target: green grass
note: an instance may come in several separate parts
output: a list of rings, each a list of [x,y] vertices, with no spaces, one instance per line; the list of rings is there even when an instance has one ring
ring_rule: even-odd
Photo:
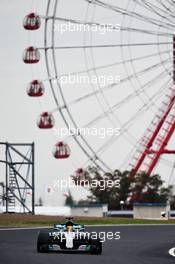
[[[42,216],[22,215],[12,215],[14,214],[8,215],[0,215],[0,227],[27,227],[48,226],[52,227],[54,223],[64,223],[65,219],[64,217],[48,216]],[[92,218],[76,217],[73,221],[86,225],[119,225],[140,224],[154,224],[158,225],[165,224],[175,224],[175,220],[144,220],[136,219],[116,218]]]

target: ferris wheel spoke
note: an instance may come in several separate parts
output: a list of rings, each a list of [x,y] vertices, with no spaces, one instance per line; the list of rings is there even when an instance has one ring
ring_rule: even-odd
[[[172,33],[168,32],[160,32],[162,31],[157,32],[152,30],[128,27],[126,27],[118,25],[118,27],[113,26],[110,24],[102,24],[98,22],[87,22],[80,20],[70,19],[62,17],[55,17],[53,18],[57,21],[65,22],[75,24],[77,24],[81,26],[88,26],[92,27],[97,26],[107,30],[110,26],[110,30],[117,31],[117,32],[121,30],[122,31],[133,31],[139,33],[154,35],[163,36],[170,36],[170,37],[174,35],[172,29]],[[43,16],[40,16],[44,19],[52,19],[52,17],[49,17],[47,18]]]
[[[151,31],[147,32],[149,31],[145,31],[141,29],[140,32],[137,28],[136,30],[136,33],[140,33],[145,34],[146,33],[153,34],[154,36],[154,32],[149,32]],[[107,100],[106,101],[104,94],[103,96],[107,104],[108,106],[109,104],[109,109],[112,110],[110,107],[110,105]],[[128,32],[132,31],[132,28],[130,27],[128,27],[126,32],[128,33]],[[132,64],[133,66],[133,62],[131,57],[130,61]],[[138,78],[137,74],[134,68],[134,73],[136,74],[137,78]],[[166,62],[165,61],[163,62],[162,60],[162,64]],[[146,92],[143,91],[145,95],[146,95]],[[122,32],[122,28],[121,26],[121,30]],[[157,33],[156,36],[158,36]],[[124,32],[124,27],[123,30]],[[131,48],[130,46],[129,48]],[[124,62],[124,59],[123,60]],[[124,63],[125,65],[125,62]],[[151,70],[151,67],[150,68]],[[130,80],[131,82],[131,79]]]
[[[139,118],[142,114],[149,109],[149,104],[145,105],[140,108],[127,122],[122,125],[122,133],[118,136],[113,136],[99,148],[96,152],[96,153],[101,154],[103,153],[112,145],[118,140],[119,140],[120,137],[124,135],[122,134],[129,134],[129,127],[131,126],[135,119]],[[160,95],[158,91],[155,95],[160,97]]]
[[[167,0],[167,2],[171,5],[169,6],[174,5],[174,0]],[[158,0],[161,2],[162,4],[162,0]]]
[[[162,0],[157,0],[158,3],[166,10],[168,11],[166,12],[170,12],[171,16],[175,18],[173,15],[173,14],[172,10],[165,5]],[[168,0],[167,0],[167,4],[168,2],[171,7],[172,3]]]
[[[170,62],[170,59],[169,58],[167,59],[162,62],[157,63],[146,68],[140,71],[136,72],[135,72],[131,75],[130,75],[125,78],[121,79],[120,83],[122,83],[128,80],[130,80],[136,76],[139,76],[144,74],[157,68],[161,66],[163,62],[166,63]]]
[[[115,88],[114,83],[112,85],[102,88],[99,89],[80,97],[72,101],[68,102],[69,107],[71,107],[76,104],[92,97],[95,95],[108,90]],[[152,71],[152,68],[158,67],[162,64],[157,64],[143,70],[139,72],[135,72],[134,74],[127,77],[128,78],[121,79],[121,82],[125,82],[129,79],[131,80],[134,76],[135,75],[141,75],[145,73],[145,71],[149,71],[151,69]],[[134,90],[134,92],[128,95],[124,100],[128,98],[129,97],[130,99],[134,98],[142,93],[144,93],[145,92],[143,88],[136,90]],[[146,56],[134,58],[132,59],[133,62],[142,59],[157,56],[158,54],[156,53],[154,54],[153,54]],[[110,67],[116,65],[123,63],[121,62],[110,65],[108,65],[97,67],[95,69],[98,69]],[[74,72],[69,74],[63,75],[60,77],[71,75],[86,73],[86,71],[79,71],[81,72]],[[60,105],[62,106],[59,106],[59,110],[65,109],[67,107],[64,105]],[[156,78],[163,77],[162,72],[160,75],[156,76]],[[166,52],[160,52],[160,54],[164,54],[168,52],[169,51],[164,51]],[[54,78],[50,78],[49,81],[53,81],[56,79]],[[94,68],[90,68],[92,69],[88,69],[87,71],[91,71],[94,70]],[[123,102],[118,102],[118,106],[124,102],[122,101]],[[130,62],[131,60],[129,59],[124,62]],[[168,60],[167,60],[166,60],[161,63],[168,62]],[[54,109],[53,112],[58,110],[58,109]],[[45,81],[47,81],[46,79]]]
[[[133,99],[140,94],[145,92],[145,88],[148,87],[150,87],[154,82],[158,80],[159,81],[166,76],[166,75],[165,71],[163,71],[157,75],[151,80],[150,80],[139,89],[130,94],[125,98],[121,101],[116,104],[115,107],[117,107],[122,106],[125,101],[125,103],[127,102],[127,98],[131,99],[129,100]],[[96,90],[77,99],[68,103],[70,109],[74,104],[76,104],[88,99],[96,94],[98,94],[102,92],[103,90],[103,92],[113,88],[118,84],[114,83],[110,85],[100,89]],[[157,68],[161,66],[161,62],[157,64],[153,65],[143,70],[133,74],[121,80],[120,82],[123,83],[133,78],[134,78],[135,74],[139,76],[144,74],[144,73]],[[59,106],[59,110],[65,109],[66,107],[64,104],[63,106]],[[164,63],[168,63],[169,61],[169,59],[168,59],[164,61]],[[151,99],[149,98],[148,98],[149,100]],[[56,110],[55,108],[54,112]]]
[[[174,35],[173,31],[172,29],[172,33],[168,32],[162,32],[160,31],[158,32],[150,30],[141,29],[137,28],[125,27],[121,26],[120,30],[122,31],[131,32],[143,34],[154,35],[158,36],[173,37]]]
[[[69,107],[73,106],[73,105],[83,101],[95,95],[113,88],[117,85],[119,85],[116,83],[114,83],[110,85],[100,89],[94,91],[76,99],[76,100],[68,102]],[[125,101],[128,96],[131,100],[132,99],[142,93],[144,93],[144,89],[149,83],[149,85],[152,84],[152,81],[159,80],[165,76],[167,74],[163,71],[150,81],[144,85],[141,89],[136,90],[132,93],[127,96],[124,100]],[[139,75],[138,76],[145,74],[144,73],[157,68],[161,66],[162,63],[158,63],[156,64],[151,66],[141,71],[135,73],[123,79],[121,79],[120,83],[123,83],[127,81],[130,79],[134,78],[135,75]],[[59,106],[58,110],[65,109],[66,107],[64,104],[63,106]],[[122,101],[117,103],[117,106],[122,105],[123,101],[122,99]],[[168,63],[170,59],[166,59],[168,60],[163,61],[164,63]]]
[[[135,99],[138,95],[139,94],[143,93],[143,89],[142,89],[135,91],[119,102],[110,107],[110,109],[106,111],[107,114],[111,114],[111,110],[113,110],[113,113],[119,109],[124,105],[129,103],[131,100]],[[87,127],[95,124],[102,119],[106,117],[107,116],[103,113],[102,113],[86,125]],[[163,91],[165,91],[164,86],[165,88],[167,84],[168,86],[169,80],[168,82],[166,81],[160,88],[152,97],[153,100],[154,98],[154,101],[157,96],[161,96]],[[156,81],[155,80],[155,79],[160,78],[159,80],[161,81],[161,78],[164,78],[163,74],[164,75],[165,75],[164,72],[160,72],[162,73],[160,74],[154,79],[146,84],[148,86],[147,89],[148,89],[152,87],[152,82]],[[143,105],[148,105],[153,103],[149,100]]]
[[[73,76],[78,74],[82,74],[96,70],[105,69],[116,66],[129,63],[134,62],[140,61],[145,59],[157,57],[159,55],[164,55],[169,53],[172,52],[172,49],[169,49],[169,50],[158,52],[143,56],[135,57],[131,59],[131,58],[121,61],[110,64],[100,65],[102,66],[97,66],[81,71],[72,72],[61,75],[60,78],[63,77],[69,76]],[[50,78],[50,79],[55,80],[55,78],[54,77]],[[48,79],[44,80],[47,81]]]
[[[171,14],[170,15],[173,19],[175,18],[172,14],[173,13],[169,12],[170,10],[166,8],[162,9],[160,7],[156,6],[152,3],[150,5],[150,2],[143,0],[142,1],[141,3],[139,0],[133,0],[139,5],[143,7],[149,11],[153,12],[153,14],[157,15],[163,19],[166,19],[166,21],[170,22],[173,27],[174,22],[175,21],[173,21],[167,17],[167,14]],[[158,12],[159,10],[160,12],[160,13]],[[164,11],[167,10],[166,12]],[[164,14],[161,14],[162,13]]]
[[[165,74],[166,73],[162,72],[152,80],[147,83],[146,83],[142,89],[135,91],[116,104],[115,104],[112,106],[110,106],[110,109],[99,115],[84,126],[82,127],[89,127],[96,124],[100,121],[107,117],[105,116],[107,115],[114,114],[118,109],[126,104],[128,104],[131,100],[135,99],[138,95],[139,94],[143,93],[143,88],[144,88],[147,87],[147,89],[151,88],[154,81],[158,79],[160,82],[163,77],[164,79]],[[152,100],[154,99],[155,100],[157,96],[161,96],[162,92],[166,92],[165,91],[164,87],[166,87],[170,81],[169,81],[162,85],[161,88],[152,96]],[[152,102],[151,100],[148,100],[148,102],[144,104],[147,105],[152,104]],[[141,112],[138,113],[141,114]],[[112,110],[113,112],[110,111]]]
[[[124,128],[129,129],[130,126],[134,124],[132,123],[143,114],[144,114],[145,111],[147,111],[152,103],[151,102],[147,102],[149,103],[142,105],[144,106],[140,108],[137,113],[130,118],[124,125]],[[160,88],[162,89],[159,89],[153,97],[155,99],[157,99],[161,97],[163,95],[160,93],[161,91],[164,92],[163,88],[166,86],[164,85]]]
[[[120,29],[120,25],[117,25],[117,27],[110,24],[104,23],[103,24],[95,21],[94,22],[90,22],[86,21],[73,19],[69,18],[59,17],[55,16],[54,19],[56,21],[66,22],[68,23],[77,24],[81,26],[81,25],[84,26],[88,26],[92,27],[97,26],[100,28],[100,27],[104,29],[108,29],[110,26],[110,30],[114,30],[115,32],[115,30],[119,31]],[[53,19],[53,17],[47,17],[41,16],[41,18],[46,19]],[[81,28],[84,29],[86,28]],[[90,31],[90,28],[89,29]]]
[[[166,6],[162,0],[156,0],[156,1],[165,11],[166,9],[168,13],[169,11],[173,18],[174,17],[175,17],[173,12],[172,11],[171,6],[172,8],[173,1],[169,0],[171,1],[167,0],[167,4],[168,2],[169,6],[168,5]]]
[[[153,102],[149,101],[143,105],[128,121],[123,124],[122,125],[122,132],[124,132],[117,137],[113,138],[113,140],[109,139],[109,142],[105,143],[104,146],[101,147],[99,151],[101,152],[105,147],[105,150],[107,145],[108,147],[111,141],[111,144],[115,142],[114,141],[118,140],[124,134],[130,134],[129,131],[130,126],[131,126],[136,119],[140,118],[140,116],[144,114],[149,108],[152,103]],[[167,87],[170,81],[170,79],[167,83],[167,80],[153,96],[152,99],[156,100],[162,96],[162,92],[165,93],[165,87]],[[95,124],[97,124],[98,121],[100,121],[100,119],[106,118],[106,115],[103,113],[90,122],[83,126],[84,127],[90,127]],[[116,105],[114,105],[113,108],[114,112],[119,109],[115,109],[116,107]],[[162,72],[159,77],[163,75],[163,72]],[[112,111],[109,111],[109,115],[111,112]],[[127,137],[126,140],[128,141]],[[135,140],[135,138],[132,139]],[[133,137],[132,135],[131,138]],[[98,154],[98,151],[97,152]]]
[[[93,3],[93,4],[118,13],[122,15],[126,15],[130,17],[132,17],[138,20],[144,21],[144,22],[152,24],[156,26],[161,26],[162,28],[169,29],[173,29],[174,26],[172,24],[166,23],[165,22],[162,26],[161,23],[163,21],[155,19],[154,19],[138,13],[126,10],[117,6],[115,6],[102,2],[104,1],[94,0]],[[86,1],[91,4],[92,4],[91,0],[84,0]]]
[[[164,42],[156,43],[158,42],[137,43],[130,44],[126,43],[122,44],[117,44],[101,45],[85,45],[69,46],[54,46],[55,51],[56,50],[65,49],[83,49],[100,48],[104,48],[123,47],[131,47],[144,46],[142,47],[149,46],[155,46],[160,45],[158,46],[172,44],[174,43],[171,41],[168,42]],[[45,47],[40,47],[37,49],[42,50],[47,50],[51,49],[52,51],[53,47],[51,46],[47,46]]]
[[[169,7],[164,4],[162,0],[156,0],[156,3],[161,6],[161,7],[162,8],[158,7],[162,12],[163,14],[167,13],[165,14],[171,14],[169,15],[173,18],[175,18],[174,13],[173,13],[171,8],[173,3],[168,0],[167,1],[168,4],[169,2]],[[154,4],[154,6],[156,10],[156,6]],[[167,17],[166,17],[167,19],[169,18]],[[150,2],[149,3],[150,5]]]

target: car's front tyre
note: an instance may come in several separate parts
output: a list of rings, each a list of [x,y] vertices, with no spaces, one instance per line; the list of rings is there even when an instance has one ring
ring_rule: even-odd
[[[49,234],[46,232],[39,232],[37,242],[37,252],[40,253],[44,253],[48,252],[48,246]]]
[[[97,241],[92,241],[91,246],[91,254],[96,255],[101,255],[102,253],[102,242],[99,240],[95,240]]]

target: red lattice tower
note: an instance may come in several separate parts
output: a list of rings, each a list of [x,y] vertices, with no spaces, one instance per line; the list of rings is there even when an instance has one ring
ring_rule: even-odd
[[[134,158],[135,163],[133,167],[133,174],[132,172],[133,178],[140,170],[145,171],[148,176],[150,175],[160,159],[161,155],[166,154],[175,154],[175,150],[171,150],[167,149],[168,142],[169,142],[174,132],[175,128],[175,35],[173,38],[173,87],[169,89],[169,94],[165,95],[165,100],[163,101],[161,106],[159,109],[158,113],[154,118],[150,125],[147,129],[143,137],[141,138],[139,147],[136,151]]]

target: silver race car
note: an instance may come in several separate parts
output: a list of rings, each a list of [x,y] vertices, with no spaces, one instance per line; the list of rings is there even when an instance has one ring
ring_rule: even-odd
[[[68,218],[66,222],[63,224],[55,224],[53,229],[49,231],[40,231],[38,235],[37,246],[37,251],[41,253],[50,252],[82,252],[94,254],[98,255],[102,253],[102,243],[99,237],[98,238],[98,233],[94,238],[94,233],[85,232],[85,230],[84,225],[78,224],[73,222],[72,218]]]

